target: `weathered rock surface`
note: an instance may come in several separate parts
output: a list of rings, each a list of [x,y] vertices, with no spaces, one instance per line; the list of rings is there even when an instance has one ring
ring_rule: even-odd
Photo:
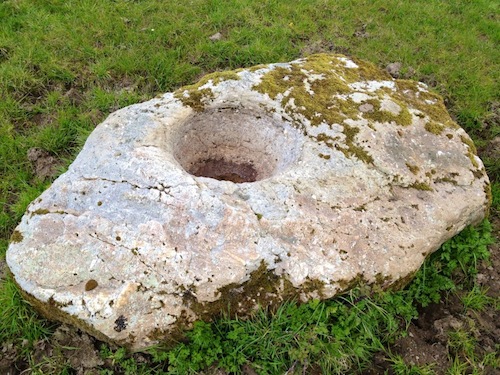
[[[285,298],[329,298],[362,282],[386,287],[405,284],[431,252],[469,224],[480,222],[488,208],[489,181],[468,135],[450,119],[440,97],[430,92],[423,83],[393,79],[387,72],[364,62],[337,55],[314,55],[301,60],[209,75],[197,84],[115,112],[93,132],[69,170],[31,204],[12,237],[6,260],[17,282],[37,308],[50,317],[74,324],[102,339],[140,349],[172,337],[198,319],[209,319],[231,304],[231,311],[243,315],[251,313],[258,305],[276,305]]]

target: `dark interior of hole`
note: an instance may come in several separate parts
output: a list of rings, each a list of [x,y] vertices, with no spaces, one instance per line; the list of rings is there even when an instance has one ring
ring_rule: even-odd
[[[227,161],[223,159],[207,159],[198,162],[192,167],[190,172],[194,175],[200,177],[207,177],[219,180],[231,181],[235,183],[252,182],[256,181],[257,176],[257,172],[252,164],[248,163],[236,163],[231,161]]]

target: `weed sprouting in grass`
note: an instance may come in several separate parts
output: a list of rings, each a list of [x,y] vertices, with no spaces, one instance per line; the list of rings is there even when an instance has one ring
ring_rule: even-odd
[[[450,351],[456,355],[470,358],[474,356],[474,350],[476,343],[474,336],[469,332],[463,329],[457,329],[448,333],[449,337],[448,345],[450,346]]]
[[[491,209],[492,213],[500,214],[500,182],[493,182],[491,185],[492,198]]]
[[[451,366],[447,371],[447,375],[460,375],[467,374],[469,369],[469,365],[468,363],[463,361],[458,357],[454,357]]]
[[[139,375],[160,374],[164,374],[161,364],[152,367],[151,363],[141,363],[137,361],[123,348],[119,348],[115,350],[111,350],[107,345],[102,345],[99,353],[101,358],[110,362],[110,368],[100,369],[99,374],[102,375],[113,375],[117,373],[129,375]],[[162,362],[164,359],[160,361],[154,361],[157,362]]]
[[[401,356],[397,355],[392,355],[387,359],[392,363],[391,368],[395,375],[433,375],[436,373],[433,369],[434,365],[432,364],[428,364],[423,366],[413,365],[408,365]]]
[[[468,292],[461,296],[461,300],[463,304],[465,309],[470,309],[476,311],[482,311],[487,305],[494,304],[494,298],[490,297],[486,294],[487,292],[487,288],[482,288],[474,284],[474,287]]]

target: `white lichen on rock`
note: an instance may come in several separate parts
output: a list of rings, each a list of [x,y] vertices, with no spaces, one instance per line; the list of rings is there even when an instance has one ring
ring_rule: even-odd
[[[408,281],[429,254],[467,225],[480,222],[488,208],[489,181],[468,135],[450,119],[441,98],[419,82],[392,79],[386,72],[368,63],[338,55],[321,54],[294,61],[208,75],[198,83],[116,112],[96,128],[72,165],[52,186],[31,204],[13,236],[7,255],[8,266],[28,299],[48,317],[69,322],[105,340],[139,349],[176,337],[198,319],[211,319],[231,307],[231,312],[243,316],[251,314],[259,305],[277,304],[288,298],[330,298],[362,282],[385,287],[401,285]]]

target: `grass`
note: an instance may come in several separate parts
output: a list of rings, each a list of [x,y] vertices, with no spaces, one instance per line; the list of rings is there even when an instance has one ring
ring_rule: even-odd
[[[498,2],[489,0],[463,1],[418,0],[405,2],[397,0],[352,1],[306,0],[291,2],[272,0],[195,0],[188,2],[137,0],[96,1],[92,0],[8,0],[0,2],[0,257],[5,254],[9,238],[29,203],[48,187],[51,181],[36,179],[26,153],[32,147],[41,147],[62,162],[61,172],[73,159],[94,127],[114,110],[193,82],[206,73],[292,59],[315,52],[329,51],[345,53],[371,61],[381,66],[397,61],[403,63],[402,74],[429,84],[444,97],[451,113],[481,147],[500,134],[500,126],[494,112],[499,101],[500,37]],[[225,369],[238,371],[246,361],[252,361],[260,373],[323,369],[328,374],[366,366],[373,352],[380,350],[404,332],[405,327],[417,313],[417,307],[438,301],[444,292],[453,293],[461,289],[464,309],[479,310],[494,303],[472,282],[479,260],[486,258],[491,229],[484,223],[478,230],[470,228],[447,244],[427,261],[413,283],[405,291],[366,298],[356,291],[337,300],[303,305],[287,304],[272,316],[262,311],[251,321],[222,319],[210,325],[201,323],[188,335],[190,340],[169,351],[159,350],[150,354],[155,367],[142,364],[123,351],[103,347],[100,354],[114,363],[101,373],[153,373],[170,369],[171,374],[200,370],[213,360]],[[30,351],[34,343],[51,335],[52,326],[39,318],[20,296],[12,281],[8,278],[0,285],[0,342],[12,342],[21,349],[20,355],[40,373],[70,371],[50,361],[43,366],[34,364]],[[451,336],[449,345],[453,350],[451,373],[462,373],[475,364],[490,361],[491,353],[477,359],[474,349],[458,347],[458,340]],[[498,160],[487,156],[485,163],[493,185],[492,216],[500,212],[500,173]],[[398,358],[393,358],[395,373],[426,373],[433,368],[404,369]],[[208,38],[218,31],[223,39],[213,42]]]

